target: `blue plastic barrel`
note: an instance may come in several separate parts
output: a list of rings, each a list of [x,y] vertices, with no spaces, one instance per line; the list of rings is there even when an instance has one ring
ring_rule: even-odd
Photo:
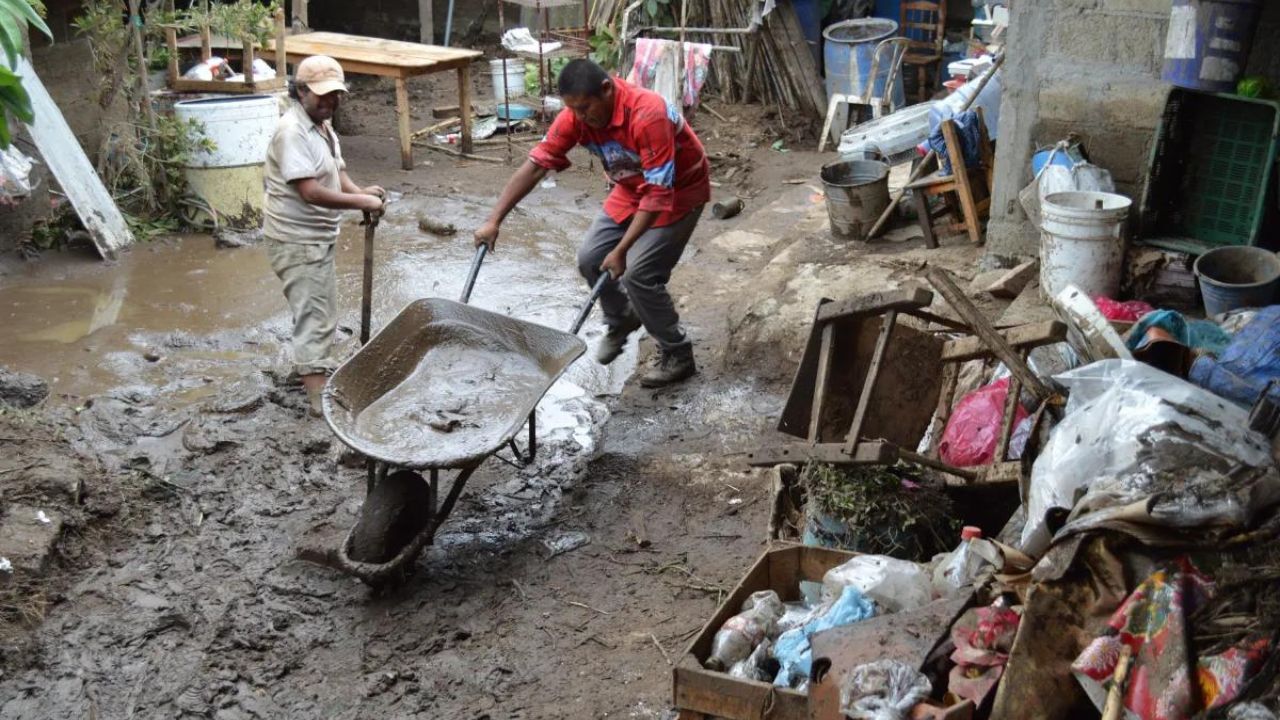
[[[1234,92],[1237,83],[1245,68],[1262,4],[1260,0],[1173,0],[1165,49],[1164,80],[1180,87],[1210,92]]]
[[[816,63],[821,61],[822,29],[822,11],[819,0],[793,0],[792,4],[805,37]]]
[[[828,26],[823,34],[825,39],[824,52],[826,75],[826,89],[829,97],[837,93],[861,94],[872,80],[870,76],[875,48],[882,40],[894,36],[898,29],[898,24],[890,20],[878,18],[864,18],[845,21]],[[874,80],[873,96],[885,97],[884,89],[890,72],[891,53],[887,50],[882,55],[881,64]],[[900,107],[906,103],[900,71],[892,89],[892,100],[894,105]]]

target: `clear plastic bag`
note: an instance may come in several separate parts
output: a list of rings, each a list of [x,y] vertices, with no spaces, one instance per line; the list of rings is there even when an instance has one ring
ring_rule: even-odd
[[[885,659],[858,666],[846,676],[840,688],[841,710],[845,717],[855,720],[902,720],[908,717],[915,705],[928,698],[933,689],[928,677],[909,665],[898,660]]]
[[[932,601],[932,586],[930,577],[923,566],[913,562],[877,555],[860,555],[825,573],[823,581],[823,596],[828,599],[839,597],[844,587],[852,587],[876,603],[885,613],[918,608]]]
[[[1198,477],[1223,477],[1224,472],[1235,465],[1272,469],[1257,482],[1272,483],[1277,475],[1264,437],[1247,429],[1248,411],[1190,383],[1138,361],[1104,360],[1060,375],[1055,378],[1071,391],[1063,421],[1055,428],[1033,467],[1029,491],[1027,523],[1022,536],[1022,551],[1038,556],[1046,550],[1051,539],[1044,517],[1051,508],[1073,509],[1088,498],[1088,508],[1114,507],[1161,495],[1162,522],[1187,527],[1212,515],[1219,520],[1247,516],[1258,508],[1240,507],[1234,497],[1215,497],[1213,506],[1204,494],[1197,496],[1188,487]],[[1253,502],[1260,503],[1274,494],[1268,485],[1260,485]]]
[[[769,590],[754,593],[744,602],[743,611],[727,620],[714,637],[711,653],[705,663],[709,669],[724,670],[747,658],[761,642],[773,634],[777,621],[786,609],[776,592]]]

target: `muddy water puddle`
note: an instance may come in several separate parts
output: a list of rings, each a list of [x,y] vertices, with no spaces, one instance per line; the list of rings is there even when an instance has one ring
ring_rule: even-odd
[[[290,318],[280,288],[261,247],[218,249],[208,236],[190,234],[133,248],[114,266],[83,251],[49,255],[37,261],[8,266],[0,279],[0,365],[46,377],[55,394],[76,398],[104,393],[125,386],[146,386],[177,404],[206,398],[212,389],[257,369],[287,367]],[[588,290],[575,271],[575,248],[590,219],[589,211],[579,210],[568,191],[539,192],[507,221],[496,253],[484,263],[471,303],[477,306],[555,327],[567,327]],[[376,232],[373,322],[375,331],[410,301],[424,297],[458,298],[473,255],[469,234],[487,210],[488,201],[478,198],[409,196],[392,205]],[[358,330],[364,230],[351,217],[339,240],[340,333],[345,354],[355,351],[352,337]],[[567,375],[565,380],[598,395],[617,392],[634,366],[634,353],[607,369],[582,360]],[[459,234],[449,237],[428,236],[417,229],[421,214],[458,226]],[[603,332],[595,317],[582,333],[589,341]]]

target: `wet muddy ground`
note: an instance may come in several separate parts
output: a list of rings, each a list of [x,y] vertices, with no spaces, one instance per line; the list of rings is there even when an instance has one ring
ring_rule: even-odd
[[[671,663],[762,548],[767,525],[767,478],[744,467],[741,456],[778,416],[799,345],[783,348],[780,337],[800,337],[812,292],[838,296],[918,272],[923,266],[919,240],[906,239],[873,263],[862,249],[833,244],[823,233],[817,188],[780,182],[811,175],[816,155],[750,150],[753,182],[716,190],[751,194],[751,211],[728,223],[705,218],[671,287],[696,343],[702,373],[683,387],[654,393],[625,383],[650,343],[604,369],[585,356],[539,406],[541,453],[528,468],[487,461],[407,583],[381,595],[328,568],[296,558],[300,549],[334,547],[357,518],[365,473],[323,422],[306,417],[304,396],[287,371],[287,310],[260,248],[217,249],[202,235],[138,247],[113,268],[76,253],[5,266],[0,281],[0,365],[41,374],[53,385],[48,432],[82,456],[85,499],[52,579],[44,622],[29,632],[5,635],[0,662],[0,718],[668,718]],[[472,255],[466,236],[505,179],[505,168],[429,155],[413,172],[398,171],[391,130],[372,129],[343,141],[356,181],[381,183],[402,196],[379,227],[374,322],[379,327],[408,301],[425,296],[456,297]],[[598,172],[579,165],[530,198],[505,226],[498,253],[482,270],[474,304],[555,327],[566,327],[586,291],[573,266],[574,248],[604,193]],[[339,265],[346,353],[355,347],[361,231],[353,222],[342,230]],[[463,229],[453,239],[425,235],[416,229],[423,212]],[[735,152],[740,138],[717,126],[704,133],[713,152]],[[30,462],[49,464],[53,452],[23,448]],[[974,253],[958,247],[947,261],[964,266]],[[601,332],[594,319],[583,332],[590,344]]]

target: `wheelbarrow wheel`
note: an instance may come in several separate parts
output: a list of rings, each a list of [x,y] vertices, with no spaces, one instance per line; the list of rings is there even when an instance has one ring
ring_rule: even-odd
[[[392,560],[432,519],[433,506],[432,489],[419,473],[403,470],[389,475],[375,485],[366,498],[358,522],[351,535],[349,555],[355,561],[381,564]]]

